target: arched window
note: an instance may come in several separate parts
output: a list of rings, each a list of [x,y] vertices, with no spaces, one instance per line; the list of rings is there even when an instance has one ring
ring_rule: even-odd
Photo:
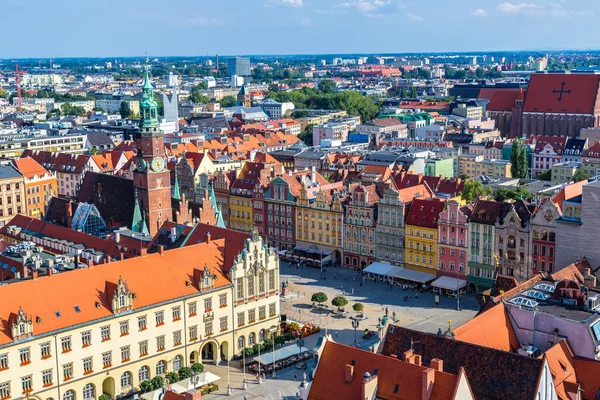
[[[249,340],[248,338],[249,346],[253,346],[255,344],[256,340],[256,336],[254,332],[253,332],[249,334]]]
[[[130,387],[132,383],[132,377],[130,372],[124,372],[121,376],[121,388],[124,389]]]
[[[238,339],[238,349],[242,350],[245,346],[245,340],[244,336],[240,336]]]
[[[164,360],[162,360],[158,362],[156,366],[156,374],[159,375],[164,375],[166,370],[166,364]]]
[[[125,295],[124,293],[120,293],[119,298],[119,307],[121,308],[125,307]]]
[[[95,386],[92,384],[86,384],[83,390],[83,399],[86,400],[91,400],[95,399]]]
[[[259,342],[263,342],[265,338],[265,330],[263,329],[262,328],[259,332]]]
[[[174,357],[173,362],[173,370],[174,372],[179,370],[182,366],[182,356],[178,355]]]
[[[139,380],[140,384],[142,382],[150,379],[150,372],[149,367],[145,366],[144,366],[140,368],[139,373]]]
[[[75,392],[73,390],[69,390],[65,392],[63,396],[63,400],[75,400]]]

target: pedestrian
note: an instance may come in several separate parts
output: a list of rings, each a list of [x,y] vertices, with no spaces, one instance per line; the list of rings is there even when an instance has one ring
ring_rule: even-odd
[[[334,279],[337,280],[337,273],[334,273]]]
[[[294,374],[294,381],[297,381],[297,374]]]
[[[307,376],[305,371],[303,374],[303,381],[306,381]]]
[[[335,338],[338,338],[338,332],[336,329],[335,334]]]
[[[363,285],[363,281],[360,282],[360,287],[364,286]]]
[[[354,288],[351,289],[351,293],[353,296],[354,292]]]

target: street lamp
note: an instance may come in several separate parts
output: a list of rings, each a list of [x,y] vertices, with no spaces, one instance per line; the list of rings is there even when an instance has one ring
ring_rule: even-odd
[[[258,384],[262,384],[261,369],[261,361],[260,350],[261,346],[259,342],[258,345],[258,360],[259,358],[258,367]]]
[[[272,376],[274,380],[276,378],[276,374],[275,367],[276,366],[275,361],[275,335],[277,331],[277,326],[274,325],[270,327],[269,331],[271,334],[273,342],[273,354],[272,352],[273,358],[273,369]]]
[[[298,339],[297,338],[296,343],[299,348],[299,353],[303,352],[302,351],[302,348],[304,344],[304,339]]]
[[[323,276],[323,253],[321,252],[316,244],[314,244],[310,247],[311,249],[314,248],[318,253],[319,251],[320,257],[320,265],[321,279]]]
[[[353,318],[352,319],[352,328],[353,326],[355,333],[355,337],[354,344],[356,347],[357,343],[357,329],[359,326],[359,321],[357,319]]]

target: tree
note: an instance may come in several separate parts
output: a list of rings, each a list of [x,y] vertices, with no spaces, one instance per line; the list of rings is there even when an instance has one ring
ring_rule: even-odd
[[[231,96],[224,96],[219,102],[221,106],[221,107],[225,108],[228,107],[234,107],[237,101],[235,97]]]
[[[144,393],[154,390],[152,382],[150,380],[146,380],[141,382],[140,383],[140,390]]]
[[[325,79],[320,82],[318,87],[323,93],[328,94],[334,93],[334,92],[337,88],[335,81],[329,79]]]
[[[203,364],[199,363],[194,363],[193,365],[192,363],[191,370],[195,373],[199,373],[203,372],[205,368]]]
[[[121,118],[125,119],[130,117],[132,113],[128,103],[126,102],[122,102],[120,105],[119,112],[121,116]]]
[[[94,147],[90,150],[90,155],[97,155],[101,154],[101,152],[98,148]]]
[[[192,92],[196,90],[206,90],[209,88],[208,85],[207,81],[203,80],[201,82],[192,89]]]
[[[514,139],[510,158],[511,164],[511,174],[513,178],[527,178],[528,172],[526,157],[526,150],[524,146],[520,140]]]
[[[287,327],[290,331],[295,332],[299,331],[301,328],[299,324],[295,322],[292,322],[287,324]]]
[[[9,97],[8,92],[4,90],[0,90],[0,98],[4,98],[7,99]]]
[[[406,88],[402,88],[400,92],[400,98],[403,99],[408,98],[409,93],[408,92]]]
[[[579,182],[588,179],[588,175],[584,173],[583,172],[579,167],[574,174],[573,177],[574,182]]]
[[[163,387],[164,383],[164,380],[162,376],[158,375],[151,379],[152,386],[154,391],[155,390]]]
[[[538,174],[536,178],[539,180],[548,181],[550,181],[552,177],[551,170],[547,170],[543,172]]]
[[[182,380],[188,378],[192,375],[192,371],[191,368],[187,367],[181,367],[177,372],[179,376],[179,379]]]
[[[481,181],[469,180],[465,182],[461,195],[462,199],[468,203],[472,202],[475,198],[483,196],[491,196],[493,192],[489,186],[483,186]]]
[[[362,303],[354,303],[353,308],[353,310],[359,313],[363,311],[364,307]]]
[[[307,146],[313,146],[313,133],[312,133],[314,125],[310,124],[308,124],[304,130],[298,135],[298,138],[304,142]]]
[[[317,292],[312,295],[311,300],[312,302],[316,302],[320,304],[327,302],[328,298],[326,294],[322,292]]]
[[[418,95],[416,87],[412,87],[410,92],[410,96],[413,100],[414,99],[418,98]]]
[[[62,105],[62,111],[63,115],[80,116],[82,116],[86,114],[85,110],[83,107],[79,106],[72,106],[71,103],[67,102]]]
[[[193,91],[189,97],[190,101],[191,100],[195,103],[201,103],[205,104],[210,102],[210,98],[207,96],[197,91],[194,92]]]
[[[99,107],[94,107],[92,111],[97,112],[105,112],[105,110],[103,108]]]
[[[178,382],[180,378],[177,372],[170,372],[166,374],[165,378],[171,383]]]
[[[469,176],[468,175],[463,173],[464,174],[460,174],[458,178],[462,180],[468,180],[469,178]]]
[[[520,187],[516,189],[503,188],[499,188],[495,193],[494,198],[496,201],[503,202],[507,200],[529,200],[533,197],[531,193],[525,188]]]
[[[332,304],[338,308],[343,307],[348,304],[348,302],[346,298],[342,296],[337,296],[332,300]]]

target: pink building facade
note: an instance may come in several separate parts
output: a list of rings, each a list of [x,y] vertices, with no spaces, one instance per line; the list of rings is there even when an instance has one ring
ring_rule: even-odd
[[[467,206],[461,206],[459,202],[452,200],[447,202],[447,206],[445,210],[440,213],[440,217],[438,221],[438,276],[446,276],[466,280],[466,275],[468,255],[468,221],[471,209]]]

